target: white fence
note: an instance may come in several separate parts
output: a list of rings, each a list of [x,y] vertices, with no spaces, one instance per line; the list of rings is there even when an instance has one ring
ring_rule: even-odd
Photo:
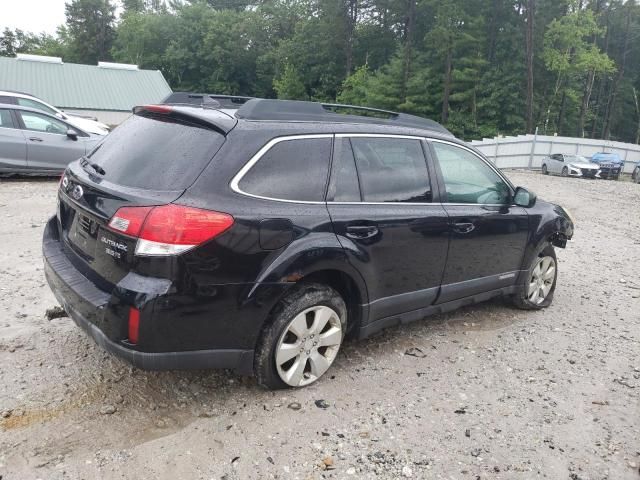
[[[542,159],[550,154],[559,153],[581,155],[589,158],[596,152],[609,152],[618,153],[625,163],[624,172],[631,173],[636,164],[640,162],[640,145],[611,141],[580,138],[536,135],[530,134],[513,137],[498,137],[491,139],[475,140],[470,143],[479,150],[499,168],[541,168]]]

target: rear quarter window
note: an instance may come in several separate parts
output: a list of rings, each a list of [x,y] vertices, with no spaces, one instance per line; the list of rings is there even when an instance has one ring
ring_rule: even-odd
[[[224,136],[212,130],[188,123],[176,121],[170,117],[159,115],[144,115],[137,114],[132,116],[111,132],[88,156],[105,170],[104,179],[119,185],[152,190],[183,190],[192,184],[207,165],[224,142]]]
[[[252,195],[274,199],[297,201],[323,201],[324,197],[332,145],[332,138],[310,138],[283,140],[272,146],[246,173],[238,183],[239,190]]]

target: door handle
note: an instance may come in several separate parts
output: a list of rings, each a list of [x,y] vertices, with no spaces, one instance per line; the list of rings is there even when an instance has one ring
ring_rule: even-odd
[[[457,233],[463,234],[467,234],[472,232],[475,228],[475,227],[474,223],[470,222],[461,222],[457,223],[453,223],[453,231]]]
[[[360,225],[356,226],[347,226],[346,231],[346,236],[352,239],[361,240],[370,238],[378,234],[378,227],[371,225]]]
[[[42,142],[43,140],[42,138],[36,137],[29,137],[30,142],[31,141],[38,142]]]

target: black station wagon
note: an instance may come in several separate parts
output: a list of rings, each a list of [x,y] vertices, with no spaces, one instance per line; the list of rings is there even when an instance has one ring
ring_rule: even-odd
[[[550,305],[558,277],[554,246],[564,247],[573,234],[573,221],[566,209],[540,200],[524,188],[515,188],[506,177],[480,154],[435,122],[413,116],[350,106],[251,98],[233,113],[208,105],[152,105],[136,107],[133,116],[113,131],[89,154],[69,166],[61,178],[56,215],[47,223],[43,244],[46,277],[57,298],[75,322],[102,347],[143,369],[230,368],[254,376],[267,388],[300,387],[316,381],[330,368],[346,336],[364,338],[382,329],[498,296],[508,296],[520,308],[539,309]]]

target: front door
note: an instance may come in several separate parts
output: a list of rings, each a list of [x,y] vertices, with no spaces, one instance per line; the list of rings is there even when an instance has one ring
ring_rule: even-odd
[[[332,176],[327,199],[327,205],[337,237],[347,253],[350,261],[366,281],[369,299],[369,321],[430,306],[437,296],[446,258],[448,243],[447,215],[441,204],[435,203],[431,182],[433,175],[428,168],[423,150],[424,142],[418,138],[402,138],[390,136],[338,135],[335,144]]]
[[[432,140],[430,144],[437,160],[436,166],[445,194],[443,205],[449,217],[451,235],[446,266],[442,283],[442,288],[438,303],[442,303],[513,285],[521,269],[528,236],[528,215],[524,208],[512,205],[512,188],[491,165],[471,150],[451,143]]]
[[[79,158],[85,154],[85,143],[80,136],[76,141],[67,136],[67,131],[70,127],[65,123],[49,116],[29,111],[16,111],[21,118],[25,129],[25,134],[27,141],[27,164],[29,169],[38,170],[64,170],[69,163]]]

